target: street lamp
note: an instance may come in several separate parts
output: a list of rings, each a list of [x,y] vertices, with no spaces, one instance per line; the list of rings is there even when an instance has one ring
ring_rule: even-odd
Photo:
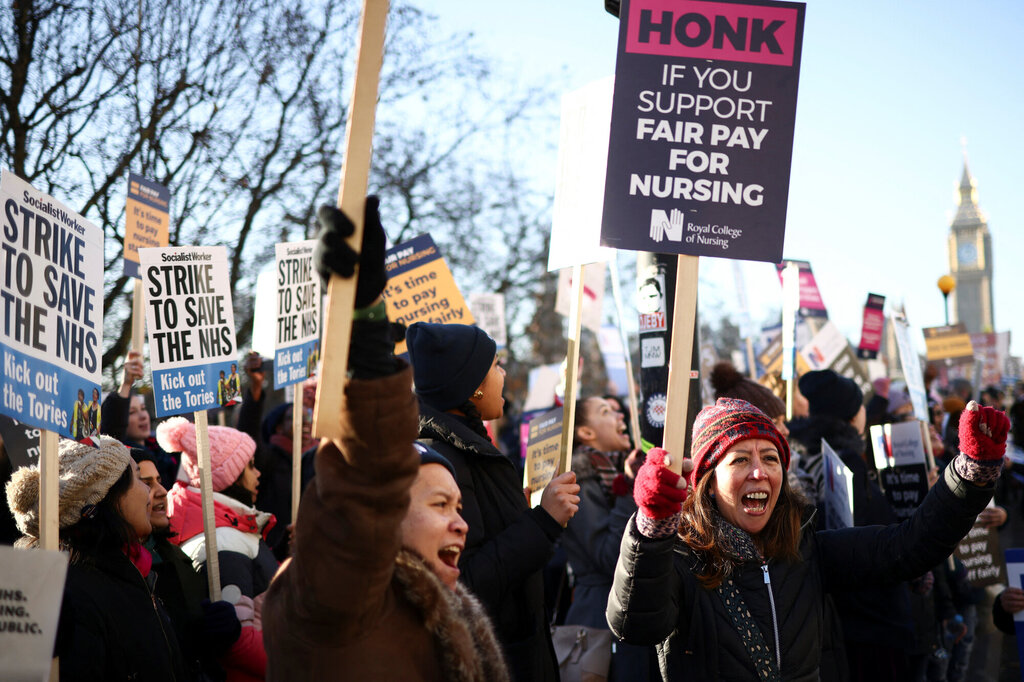
[[[945,323],[947,327],[949,324],[949,315],[948,302],[949,294],[955,289],[956,283],[955,279],[951,276],[947,274],[942,276],[938,279],[937,285],[941,292],[944,298],[945,314]]]

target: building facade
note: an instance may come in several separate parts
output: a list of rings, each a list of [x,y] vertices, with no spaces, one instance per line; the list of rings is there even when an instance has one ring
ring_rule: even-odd
[[[986,217],[978,205],[976,184],[970,173],[965,155],[963,172],[958,191],[958,206],[948,234],[948,253],[949,271],[957,283],[951,295],[951,323],[964,322],[969,333],[994,332],[993,293],[992,285],[993,273],[992,248]]]

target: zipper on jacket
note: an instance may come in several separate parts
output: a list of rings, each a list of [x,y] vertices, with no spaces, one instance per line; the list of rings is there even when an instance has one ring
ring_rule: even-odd
[[[177,680],[174,670],[174,652],[170,644],[159,609],[155,592],[155,584],[157,576],[154,575],[152,588],[136,565],[129,560],[135,569],[151,599],[154,613],[164,639],[165,647],[168,653],[170,666],[170,672],[172,680]]]
[[[775,642],[776,656],[777,665],[781,675],[781,652],[776,607],[773,594],[767,562],[764,562],[761,567],[764,578],[764,582],[767,588],[771,606],[773,626]]]

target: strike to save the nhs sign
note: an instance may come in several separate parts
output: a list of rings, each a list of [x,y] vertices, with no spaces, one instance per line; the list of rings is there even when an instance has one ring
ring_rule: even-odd
[[[624,249],[778,262],[782,259],[805,5],[785,2],[677,0],[622,0],[620,29],[601,235],[601,245]]]

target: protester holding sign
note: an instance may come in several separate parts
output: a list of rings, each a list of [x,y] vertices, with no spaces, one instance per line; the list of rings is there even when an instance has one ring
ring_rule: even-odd
[[[96,436],[97,447],[66,440],[60,441],[58,460],[60,475],[59,519],[61,547],[71,552],[55,653],[60,659],[61,678],[97,682],[134,679],[179,681],[187,678],[175,631],[165,611],[153,593],[152,555],[139,542],[151,534],[149,491],[126,447],[111,437]],[[7,498],[23,536],[17,546],[36,547],[39,542],[39,469],[35,466],[18,468],[6,489]]]
[[[154,593],[166,609],[177,636],[186,666],[195,679],[221,678],[224,674],[217,661],[237,640],[241,633],[241,626],[233,605],[225,601],[209,602],[207,582],[196,572],[190,557],[171,541],[170,521],[167,514],[167,491],[161,484],[155,458],[145,450],[133,447],[130,452],[138,466],[140,478],[149,488],[149,517],[153,532],[143,540],[143,545],[153,555],[153,571],[156,576]]]
[[[221,660],[230,680],[263,679],[266,665],[259,614],[259,603],[279,565],[264,537],[275,524],[274,516],[254,508],[260,475],[254,464],[255,442],[247,435],[231,427],[209,426],[208,432],[219,570],[224,599],[234,603],[237,616],[242,625],[242,633]],[[182,466],[189,477],[189,484],[178,481],[168,495],[168,511],[175,540],[198,568],[205,571],[207,556],[195,425],[180,417],[171,417],[157,428],[157,438],[164,450],[183,453]]]
[[[179,462],[176,456],[163,450],[156,441],[151,429],[151,416],[147,406],[145,396],[131,393],[134,383],[143,377],[143,363],[142,354],[136,351],[129,351],[124,367],[124,375],[119,390],[108,393],[102,404],[102,432],[119,440],[127,446],[143,449],[153,457],[160,475],[160,483],[165,489],[170,489],[177,478]]]
[[[327,206],[320,211],[322,249],[318,250],[318,268],[351,277],[357,258],[360,264],[348,366],[349,374],[339,415],[341,437],[323,441],[316,454],[316,479],[300,500],[293,557],[285,563],[268,591],[264,613],[269,680],[351,679],[356,680],[473,680],[502,682],[509,680],[493,630],[481,606],[459,581],[458,559],[466,539],[466,523],[460,515],[460,495],[451,464],[434,451],[414,443],[417,431],[416,402],[411,393],[411,372],[405,363],[396,359],[380,293],[385,286],[384,239],[375,200],[368,200],[361,255],[336,247],[355,228],[339,210]]]
[[[565,525],[576,513],[580,499],[574,473],[567,472],[553,478],[542,495],[540,506],[530,510],[523,494],[521,480],[514,464],[492,444],[482,421],[502,416],[504,371],[497,362],[495,341],[477,327],[454,324],[415,323],[408,329],[406,340],[413,366],[415,390],[420,401],[420,437],[454,464],[463,498],[463,515],[469,525],[465,551],[459,565],[463,582],[481,599],[493,619],[515,680],[558,680],[558,674],[545,615],[542,572]]]
[[[1008,421],[1004,414],[972,404],[961,420],[962,453],[929,493],[913,518],[901,524],[815,532],[806,525],[809,510],[795,498],[783,473],[790,460],[789,446],[768,417],[745,401],[723,399],[699,413],[693,429],[691,459],[683,462],[684,479],[665,467],[666,451],[653,449],[637,476],[634,494],[640,509],[627,528],[607,614],[614,633],[632,643],[659,643],[664,679],[818,680],[822,644],[824,595],[913,578],[948,556],[990,498],[1005,448]]]
[[[632,485],[641,462],[638,451],[630,452],[631,445],[622,413],[612,408],[608,401],[598,396],[576,402],[572,468],[581,488],[581,508],[567,526],[562,540],[575,581],[571,604],[565,618],[566,625],[579,625],[607,630],[605,611],[624,530],[630,517],[638,509],[632,497]],[[619,645],[612,660],[610,680],[647,679],[655,672],[651,663],[654,659],[652,648]]]

